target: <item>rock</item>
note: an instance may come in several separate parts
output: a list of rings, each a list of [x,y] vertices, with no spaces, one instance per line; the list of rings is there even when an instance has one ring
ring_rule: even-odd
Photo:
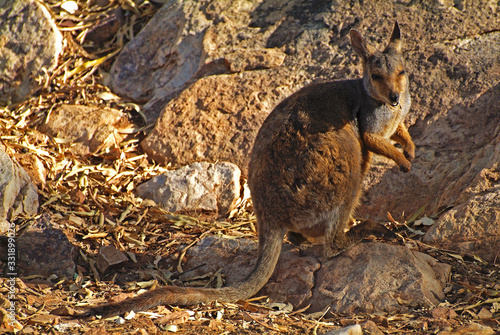
[[[278,70],[263,70],[207,77],[199,80],[180,94],[178,98],[171,101],[165,108],[153,131],[141,142],[141,146],[148,155],[160,163],[168,163],[174,166],[180,166],[199,161],[226,161],[236,164],[246,174],[250,154],[257,131],[275,104],[291,92],[288,82],[297,83],[302,82],[299,77],[307,77],[302,71],[291,75],[285,79],[278,75]],[[261,91],[262,86],[266,87],[266,91]]]
[[[98,45],[101,45],[113,38],[125,21],[124,14],[122,8],[118,7],[107,11],[106,14],[103,14],[96,24],[90,27],[85,37],[85,39],[93,42]]]
[[[325,335],[362,335],[363,333],[361,326],[358,324],[354,325],[352,325],[324,333],[322,334]]]
[[[53,274],[62,277],[73,278],[75,266],[73,259],[75,252],[74,248],[63,231],[52,222],[48,214],[44,214],[31,225],[23,231],[21,235],[17,237],[18,267],[19,276],[25,276],[38,275],[48,277]]]
[[[5,228],[6,224],[6,220],[13,220],[19,215],[24,215],[31,216],[36,214],[38,210],[38,195],[36,187],[31,181],[26,172],[4,152],[0,146],[0,222],[3,222],[2,227]]]
[[[169,171],[146,182],[138,186],[136,191],[136,195],[145,199],[150,199],[161,205],[167,210],[171,212],[188,211],[198,211],[202,210],[211,211],[216,211],[219,215],[224,216],[232,210],[240,196],[240,171],[236,165],[229,163],[219,163],[215,164],[203,162],[201,163],[195,163],[177,170]]]
[[[98,254],[97,258],[96,265],[100,272],[103,273],[110,267],[129,261],[128,260],[127,256],[122,252],[114,247],[115,246],[110,245],[110,246],[101,247]]]
[[[114,109],[89,106],[73,105],[62,105],[48,115],[45,124],[39,127],[40,131],[55,137],[71,140],[73,144],[72,150],[78,154],[83,154],[95,153],[101,150],[112,146],[121,142],[124,136],[121,132],[130,127],[127,118],[121,111]]]
[[[155,16],[133,40],[126,45],[113,65],[110,74],[110,84],[114,92],[121,96],[125,96],[134,100],[144,102],[151,100],[150,104],[154,104],[154,100],[161,99],[160,108],[153,112],[145,105],[145,114],[150,122],[154,122],[158,116],[160,110],[171,97],[185,87],[198,69],[202,54],[203,33],[210,23],[199,9],[202,3],[192,3],[188,6],[183,6],[181,1],[172,1],[163,6]]]
[[[464,202],[455,206],[445,213],[427,232],[423,238],[423,242],[439,246],[448,250],[454,250],[461,253],[468,253],[481,257],[484,261],[493,262],[498,257],[500,250],[500,191],[499,186],[496,186],[496,191],[489,192],[485,190],[481,191]]]
[[[294,247],[288,244],[284,244],[277,266],[270,280],[257,295],[268,295],[272,301],[289,302],[297,309],[309,306],[308,312],[319,312],[330,306],[330,311],[336,313],[369,313],[377,311],[389,312],[406,311],[415,306],[428,306],[436,304],[444,297],[443,291],[452,267],[438,262],[430,256],[410,250],[404,247],[375,242],[359,244],[331,260],[317,259],[311,255],[313,249],[303,249],[304,256]],[[195,246],[187,251],[186,256],[187,261],[183,266],[185,271],[180,280],[186,280],[209,273],[214,273],[222,268],[228,285],[243,280],[252,268],[255,261],[257,243],[246,240],[233,240],[210,237],[202,240]]]
[[[471,322],[470,324],[454,329],[450,331],[444,330],[437,333],[437,335],[491,335],[498,334],[490,327]]]
[[[62,36],[45,6],[33,0],[16,0],[12,1],[3,1],[0,7],[0,44],[2,51],[0,55],[0,64],[2,64],[0,72],[0,105],[5,105],[22,100],[29,95],[31,91],[39,86],[36,80],[40,75],[45,79],[44,67],[49,73],[56,68],[59,55],[62,49]]]
[[[45,167],[41,161],[38,157],[32,154],[21,153],[17,153],[13,155],[15,159],[19,164],[27,173],[31,180],[38,188],[42,189],[45,187],[46,181],[47,171]]]
[[[415,306],[428,306],[437,305],[444,297],[443,291],[451,270],[451,266],[438,262],[428,255],[410,250],[401,246],[395,246],[383,243],[369,242],[371,243],[361,243],[338,256],[323,263],[316,276],[316,284],[313,296],[309,302],[311,311],[320,311],[330,304],[333,312],[350,314],[359,313],[369,313],[377,311],[393,312],[398,311],[404,312]]]

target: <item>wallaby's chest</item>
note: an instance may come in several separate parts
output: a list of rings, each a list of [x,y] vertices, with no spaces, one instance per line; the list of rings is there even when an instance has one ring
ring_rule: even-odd
[[[401,104],[395,107],[391,107],[384,105],[379,106],[371,110],[366,112],[365,117],[359,120],[362,131],[376,134],[385,138],[390,138],[395,132],[398,126],[404,119],[408,111],[407,104]]]

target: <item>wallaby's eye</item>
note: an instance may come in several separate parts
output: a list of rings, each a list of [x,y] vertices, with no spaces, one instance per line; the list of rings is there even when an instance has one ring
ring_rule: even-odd
[[[405,70],[402,70],[399,74],[399,76],[401,76],[405,74],[406,73]]]
[[[371,77],[373,80],[381,80],[383,79],[381,75],[376,74],[372,74]]]

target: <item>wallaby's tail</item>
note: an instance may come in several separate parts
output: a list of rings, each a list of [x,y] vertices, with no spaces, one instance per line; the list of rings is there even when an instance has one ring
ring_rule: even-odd
[[[244,281],[235,284],[231,286],[218,289],[211,289],[184,287],[169,286],[155,289],[122,302],[98,306],[85,312],[80,316],[101,315],[104,317],[109,317],[115,315],[119,315],[132,310],[135,312],[143,311],[161,305],[169,305],[186,306],[215,301],[226,302],[230,302],[247,299],[256,294],[265,284],[272,274],[278,260],[285,231],[278,229],[278,231],[270,232],[265,236],[261,233],[259,239],[259,249],[257,262],[254,268]]]

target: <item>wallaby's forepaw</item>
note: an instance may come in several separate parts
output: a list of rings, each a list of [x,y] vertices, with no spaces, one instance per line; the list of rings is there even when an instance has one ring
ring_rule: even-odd
[[[415,157],[415,150],[413,147],[412,149],[406,150],[405,149],[403,153],[405,157],[409,162],[412,162]]]
[[[399,166],[401,171],[405,172],[409,172],[411,169],[411,163],[409,161],[405,161],[404,163]]]

